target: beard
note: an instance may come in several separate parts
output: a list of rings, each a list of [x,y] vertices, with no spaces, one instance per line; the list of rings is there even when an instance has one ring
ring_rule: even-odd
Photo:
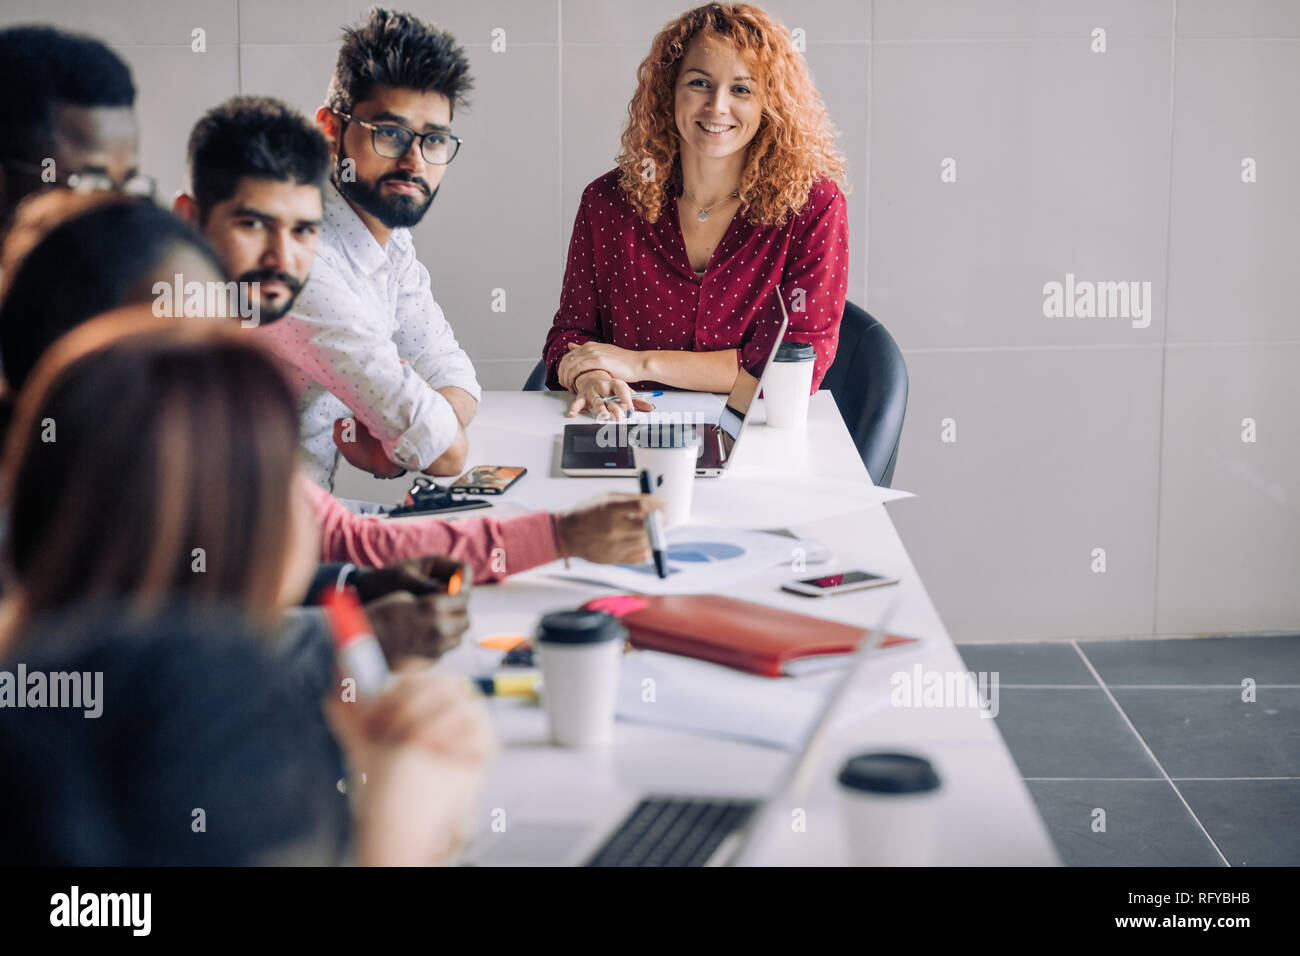
[[[378,220],[388,229],[409,228],[419,223],[429,208],[437,193],[437,189],[430,191],[427,182],[403,172],[391,172],[380,177],[371,184],[357,179],[346,182],[336,168],[335,184],[342,196]],[[419,197],[397,194],[385,194],[382,190],[383,184],[390,181],[412,183],[422,190],[425,196]],[[339,164],[348,158],[340,147]]]
[[[241,284],[241,288],[248,288],[247,283],[277,281],[285,284],[289,291],[283,303],[273,306],[259,298],[258,305],[258,321],[263,324],[273,322],[288,314],[302,288],[303,282],[290,274],[269,268],[248,271],[240,275],[237,281]]]

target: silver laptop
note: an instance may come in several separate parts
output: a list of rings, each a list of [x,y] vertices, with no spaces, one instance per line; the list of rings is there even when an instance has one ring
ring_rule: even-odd
[[[642,797],[619,823],[594,839],[580,839],[576,859],[562,853],[548,860],[533,858],[530,863],[576,863],[586,866],[733,866],[753,864],[764,841],[788,818],[789,808],[803,802],[821,758],[833,716],[857,679],[870,655],[881,646],[902,598],[896,594],[873,627],[868,630],[812,722],[803,745],[782,774],[772,792],[762,799],[704,795],[652,794]],[[472,863],[490,865],[516,862],[505,845],[493,848],[480,845],[469,857]]]
[[[698,445],[696,477],[717,477],[729,467],[749,420],[751,408],[762,387],[762,379],[783,339],[788,326],[788,317],[782,296],[777,289],[776,296],[781,310],[782,320],[769,353],[757,378],[741,368],[716,424],[682,425],[669,413],[659,420],[654,412],[644,413],[646,418],[639,422],[578,423],[566,425],[563,438],[561,470],[565,475],[580,477],[636,477],[630,436],[638,429],[656,428],[680,428]]]

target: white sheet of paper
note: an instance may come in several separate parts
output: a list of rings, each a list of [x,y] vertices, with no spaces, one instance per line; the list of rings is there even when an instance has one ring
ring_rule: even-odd
[[[615,715],[621,720],[658,725],[684,731],[739,740],[790,751],[801,748],[820,707],[843,673],[840,669],[804,678],[765,678],[704,661],[660,652],[644,650],[625,655],[621,668]],[[888,693],[852,694],[834,718],[836,724],[862,717],[889,705]]]
[[[805,524],[911,497],[912,493],[898,489],[875,487],[866,482],[851,482],[830,478],[807,479],[781,476],[773,477],[770,472],[752,472],[738,468],[736,474],[713,479],[700,478],[695,482],[692,512],[697,519],[715,526],[754,526],[754,514],[771,514],[774,523],[790,526]],[[746,480],[735,480],[743,474]]]
[[[743,529],[687,525],[670,529],[666,534],[669,576],[663,580],[658,577],[653,563],[637,567],[596,564],[573,558],[569,569],[560,568],[547,572],[550,576],[603,584],[617,589],[648,594],[721,593],[730,584],[753,574],[792,560],[794,550],[799,547],[798,539]]]

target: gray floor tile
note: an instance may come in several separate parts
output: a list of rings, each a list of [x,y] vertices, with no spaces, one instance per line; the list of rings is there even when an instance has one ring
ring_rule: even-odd
[[[1256,703],[1242,703],[1240,692],[1234,689],[1112,689],[1113,695],[1170,777],[1249,777],[1300,776],[1300,689],[1259,689]],[[1068,774],[1025,774],[1029,776],[1064,776]],[[1002,692],[1002,699],[1024,692]]]
[[[1296,820],[1300,805],[1300,780],[1223,780],[1219,781],[1178,781],[1177,785],[1192,810],[1232,866],[1300,866],[1300,829]]]
[[[1106,684],[1155,684],[1206,685],[1238,684],[1248,676],[1258,683],[1300,684],[1300,635],[1273,636],[1096,642],[1080,642],[1080,647]]]
[[[1031,780],[1026,782],[1065,865],[1073,866],[1222,866],[1223,862],[1167,781],[1047,781]],[[1097,808],[1105,811],[1105,832],[1093,832]]]
[[[1003,689],[999,691],[997,725],[1023,777],[1147,778],[1160,776],[1159,770],[1146,754],[1138,740],[1101,689]]]
[[[1030,685],[1052,684],[1086,685],[1095,686],[1097,682],[1073,646],[1067,643],[998,644],[956,645],[969,670],[979,672],[998,673],[1000,684]]]

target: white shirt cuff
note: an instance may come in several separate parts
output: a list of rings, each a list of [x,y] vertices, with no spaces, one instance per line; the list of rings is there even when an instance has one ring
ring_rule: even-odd
[[[455,411],[447,400],[439,394],[434,399],[428,412],[394,440],[384,443],[384,449],[391,459],[411,471],[422,471],[448,450],[455,439],[460,427]]]

